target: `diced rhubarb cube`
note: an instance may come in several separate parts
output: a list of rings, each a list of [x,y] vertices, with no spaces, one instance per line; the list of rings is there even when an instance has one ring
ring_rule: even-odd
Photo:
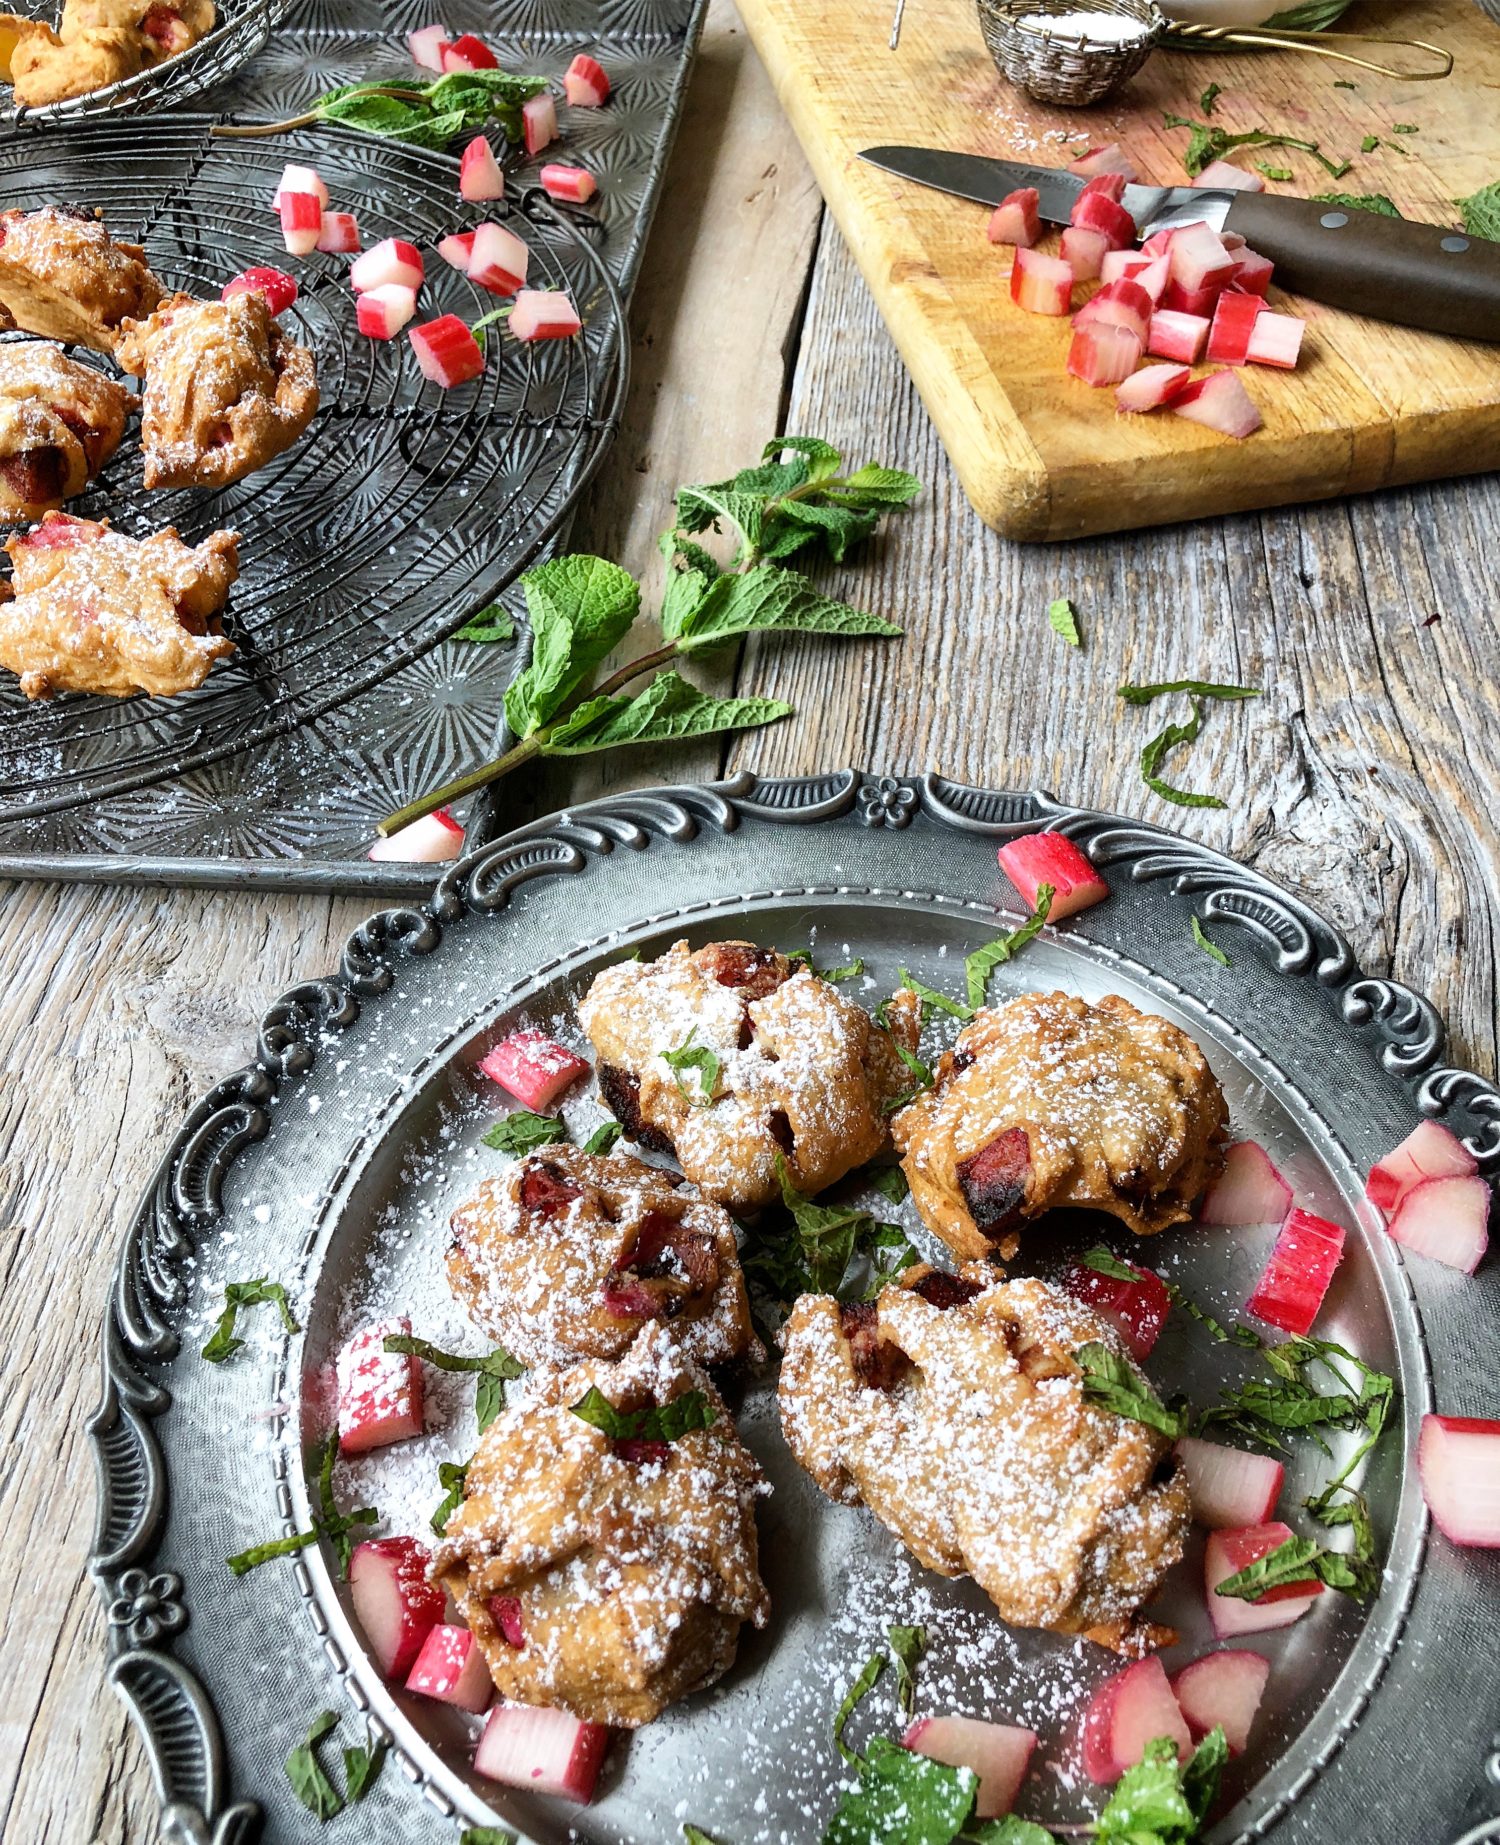
[[[1152,1656],[1138,1661],[1111,1677],[1096,1691],[1085,1714],[1083,1730],[1083,1757],[1085,1773],[1098,1784],[1111,1784],[1140,1762],[1148,1743],[1163,1737],[1177,1744],[1179,1760],[1186,1761],[1192,1750],[1192,1739],[1159,1657]]]
[[[498,68],[498,58],[491,49],[472,33],[464,33],[443,47],[441,57],[443,72],[468,71]]]
[[[1067,263],[1077,281],[1087,281],[1100,277],[1104,258],[1112,252],[1108,237],[1102,232],[1086,226],[1072,225],[1063,230],[1060,247],[1061,258]]]
[[[1171,1680],[1172,1689],[1195,1742],[1222,1726],[1231,1757],[1244,1753],[1271,1669],[1267,1659],[1247,1649],[1222,1649],[1190,1664]]]
[[[414,290],[401,284],[389,283],[370,289],[358,295],[356,314],[358,330],[369,337],[384,340],[392,339],[414,316],[416,309],[416,296]]]
[[[580,52],[573,59],[564,75],[563,82],[566,101],[573,107],[600,107],[608,98],[611,91],[610,79],[601,65],[588,54]]]
[[[585,169],[562,163],[551,163],[543,166],[538,175],[540,183],[549,196],[558,200],[585,204],[594,197],[598,189],[594,176]]]
[[[1247,357],[1253,324],[1264,310],[1264,303],[1254,295],[1225,290],[1217,302],[1210,330],[1207,353],[1210,362],[1228,365],[1242,365]]]
[[[1263,298],[1267,295],[1273,273],[1273,265],[1270,260],[1247,248],[1243,248],[1234,252],[1236,259],[1236,267],[1230,286],[1247,293],[1255,294]],[[1221,236],[1221,241],[1225,241],[1227,246],[1227,237]]]
[[[1224,285],[1216,283],[1203,288],[1187,290],[1170,277],[1158,301],[1161,307],[1173,312],[1210,319]]]
[[[609,1738],[607,1726],[582,1721],[559,1710],[500,1703],[492,1707],[475,1752],[474,1767],[478,1773],[501,1784],[539,1793],[561,1796],[586,1805],[592,1797]]]
[[[1148,336],[1153,307],[1152,299],[1137,281],[1122,277],[1099,288],[1075,319],[1075,328],[1097,323],[1126,329],[1133,334],[1143,349]]]
[[[288,193],[308,194],[316,197],[321,208],[326,208],[329,202],[328,187],[314,168],[290,164],[285,167],[273,197],[273,210],[280,211],[283,196]]]
[[[1477,1172],[1477,1160],[1451,1130],[1435,1120],[1424,1120],[1394,1149],[1375,1164],[1368,1177],[1365,1196],[1388,1218],[1407,1192],[1428,1179],[1469,1176]]]
[[[465,831],[446,809],[440,809],[409,824],[388,837],[378,838],[366,854],[369,859],[378,862],[438,863],[455,860],[462,854]],[[369,297],[360,297],[361,303]]]
[[[1265,310],[1252,321],[1246,355],[1248,362],[1273,366],[1284,369],[1296,369],[1306,324],[1297,317]],[[1258,299],[1253,295],[1245,298]]]
[[[523,290],[518,291],[514,309],[509,318],[509,333],[518,341],[538,341],[573,337],[581,330],[582,322],[570,298],[560,291]]]
[[[420,1360],[412,1354],[384,1351],[384,1341],[392,1335],[411,1335],[410,1318],[403,1316],[382,1320],[356,1334],[339,1353],[336,1361],[339,1444],[344,1455],[360,1453],[423,1433],[423,1377]]]
[[[449,314],[407,330],[409,340],[421,371],[428,380],[448,389],[478,377],[484,371],[484,354],[467,324],[456,315]]]
[[[1110,888],[1085,854],[1068,836],[1058,832],[1050,831],[1016,837],[998,848],[999,867],[1029,907],[1035,909],[1041,885],[1051,885],[1054,892],[1047,915],[1050,922],[1058,922],[1106,898]]]
[[[439,241],[436,247],[439,255],[453,268],[466,272],[471,258],[475,231],[449,234]]]
[[[1126,183],[1123,173],[1111,171],[1089,177],[1077,196],[1081,197],[1090,193],[1098,193],[1117,203],[1122,201]]]
[[[528,271],[530,254],[528,246],[508,228],[493,222],[484,222],[473,231],[467,275],[469,280],[497,295],[513,295],[524,286]]]
[[[380,1673],[389,1680],[405,1680],[432,1629],[443,1619],[445,1594],[428,1580],[431,1552],[412,1536],[394,1536],[362,1542],[352,1551],[348,1576],[354,1611]]]
[[[522,109],[523,142],[527,156],[534,157],[558,138],[558,124],[555,103],[550,94],[542,93],[528,99]]]
[[[406,1689],[477,1715],[489,1708],[495,1689],[478,1642],[467,1626],[439,1623],[431,1629],[406,1678]]]
[[[987,236],[992,243],[1005,243],[1018,247],[1030,247],[1036,243],[1042,229],[1039,213],[1039,193],[1036,188],[1020,188],[1008,194],[995,209],[988,223]]]
[[[1211,323],[1207,317],[1194,315],[1158,308],[1151,316],[1146,349],[1150,355],[1190,365],[1200,361],[1205,350]]]
[[[545,1111],[569,1086],[590,1070],[589,1062],[535,1029],[517,1030],[490,1051],[479,1063],[480,1070],[535,1113]]]
[[[1223,370],[1190,384],[1170,407],[1173,412],[1228,436],[1244,438],[1262,427],[1260,414],[1233,370]]]
[[[481,133],[469,141],[461,155],[459,189],[461,197],[468,202],[487,202],[503,198],[505,191],[504,175],[488,138]]]
[[[1026,247],[1017,247],[1010,276],[1010,292],[1013,301],[1025,311],[1055,317],[1069,314],[1074,275],[1066,261]]]
[[[1486,1251],[1492,1194],[1486,1181],[1478,1176],[1429,1179],[1405,1192],[1390,1218],[1389,1231],[1393,1239],[1409,1250],[1471,1275]]]
[[[1186,1435],[1177,1442],[1175,1454],[1187,1477],[1194,1521],[1209,1529],[1231,1529],[1259,1525],[1270,1519],[1278,1502],[1284,1477],[1284,1465],[1272,1456],[1252,1453]]]
[[[310,193],[282,192],[278,208],[284,244],[289,254],[308,255],[316,248],[322,225],[322,206],[317,197]]]
[[[407,33],[407,43],[412,60],[421,68],[439,73],[443,71],[442,54],[449,41],[448,29],[440,24],[432,24]]]
[[[389,284],[396,284],[418,291],[424,278],[424,264],[420,251],[404,239],[387,238],[372,246],[356,259],[349,271],[349,283],[358,293]]]
[[[1238,191],[1261,192],[1265,190],[1264,179],[1257,173],[1253,173],[1223,160],[1214,160],[1192,182],[1193,186],[1199,188]]]
[[[1116,391],[1117,408],[1123,412],[1147,412],[1169,404],[1189,382],[1191,375],[1187,366],[1164,364],[1148,366],[1122,381]]]
[[[1339,1226],[1302,1209],[1293,1209],[1285,1220],[1263,1274],[1247,1304],[1248,1313],[1293,1335],[1306,1336],[1314,1323],[1343,1252],[1345,1231]]]
[[[1129,182],[1134,182],[1138,177],[1136,169],[1117,143],[1112,142],[1097,149],[1093,149],[1069,162],[1067,170],[1087,178],[1107,173],[1119,173]]]
[[[1207,224],[1195,223],[1175,229],[1170,245],[1172,280],[1184,290],[1193,291],[1226,284],[1234,273],[1237,261]]]
[[[1436,1523],[1452,1543],[1468,1546],[1500,1549],[1500,1420],[1424,1414],[1416,1457],[1424,1497]]]
[[[1134,278],[1141,272],[1151,268],[1156,260],[1140,250],[1107,250],[1101,261],[1100,279],[1106,283],[1123,278]]]
[[[1136,240],[1136,227],[1133,219],[1123,206],[1105,193],[1086,186],[1076,199],[1070,213],[1070,222],[1098,230],[1105,234],[1114,248],[1130,247]]]
[[[265,296],[269,310],[273,316],[279,314],[296,301],[299,292],[296,280],[285,272],[269,267],[253,267],[242,272],[224,285],[221,291],[221,300],[226,301],[239,294],[252,291],[259,292]]]
[[[1091,1307],[1097,1315],[1116,1329],[1136,1362],[1143,1362],[1153,1349],[1169,1315],[1171,1302],[1165,1284],[1155,1272],[1127,1263],[1139,1280],[1130,1282],[1099,1272],[1081,1261],[1068,1270],[1062,1284],[1066,1292]]]
[[[1171,228],[1154,232],[1142,242],[1140,253],[1154,258],[1169,251],[1174,232]]]
[[[1293,1536],[1289,1527],[1277,1520],[1253,1526],[1212,1531],[1205,1550],[1205,1582],[1206,1602],[1215,1634],[1220,1639],[1288,1626],[1300,1618],[1325,1589],[1321,1581],[1285,1584],[1267,1591],[1254,1601],[1216,1594],[1218,1585],[1260,1560]]]
[[[361,250],[356,217],[352,213],[324,211],[322,225],[316,247],[322,253],[356,254]]]
[[[948,1767],[971,1769],[979,1781],[973,1816],[981,1821],[1009,1814],[1025,1775],[1038,1738],[1035,1730],[951,1715],[918,1719],[909,1726],[902,1739],[902,1746]]]
[[[1232,1143],[1225,1151],[1223,1171],[1210,1187],[1199,1208],[1198,1221],[1210,1225],[1234,1227],[1266,1223],[1280,1225],[1290,1209],[1294,1192],[1260,1144],[1247,1140]]]

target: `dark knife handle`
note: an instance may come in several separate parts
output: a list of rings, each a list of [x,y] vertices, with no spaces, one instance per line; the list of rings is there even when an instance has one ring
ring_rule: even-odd
[[[1280,195],[1237,193],[1223,227],[1243,234],[1252,248],[1275,264],[1275,283],[1286,291],[1375,318],[1469,339],[1500,341],[1500,243],[1437,226],[1390,218],[1377,213]]]

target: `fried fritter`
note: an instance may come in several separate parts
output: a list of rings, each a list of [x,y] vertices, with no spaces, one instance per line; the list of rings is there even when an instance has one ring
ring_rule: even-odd
[[[162,297],[162,287],[147,265],[142,247],[114,240],[96,214],[72,207],[48,206],[30,212],[14,209],[0,213],[0,325],[15,327],[68,344],[80,344],[112,356],[126,320],[150,315]]]
[[[117,448],[136,397],[123,386],[94,367],[68,358],[52,343],[35,340],[0,344],[0,522],[32,521],[80,491]]]

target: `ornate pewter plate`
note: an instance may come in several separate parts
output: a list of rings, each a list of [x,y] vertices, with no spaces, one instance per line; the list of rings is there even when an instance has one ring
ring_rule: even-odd
[[[920,1704],[1032,1724],[1043,1738],[1020,1810],[1074,1825],[1098,1807],[1073,1754],[1079,1710],[1112,1662],[1087,1644],[1005,1629],[972,1586],[926,1575],[867,1514],[825,1502],[791,1464],[776,1427],[769,1375],[745,1388],[740,1423],[776,1486],[761,1514],[763,1562],[775,1613],[723,1683],[614,1747],[595,1805],[583,1811],[500,1790],[469,1775],[470,1721],[383,1686],[364,1653],[345,1590],[321,1547],[232,1580],[225,1556],[309,1522],[300,1445],[328,1425],[327,1363],[351,1330],[376,1313],[399,1309],[439,1344],[467,1336],[440,1277],[447,1211],[501,1160],[479,1143],[499,1099],[473,1066],[518,1017],[566,1031],[573,1000],[597,969],[631,952],[732,934],[866,962],[869,1004],[907,967],[932,985],[960,991],[962,956],[1016,921],[993,859],[998,840],[1049,825],[1078,838],[1112,882],[1111,900],[1041,937],[998,975],[991,997],[1057,984],[1090,997],[1114,990],[1181,1023],[1203,1045],[1227,1090],[1236,1129],[1265,1142],[1306,1203],[1350,1226],[1349,1250],[1318,1326],[1399,1377],[1401,1411],[1365,1481],[1386,1562],[1382,1589],[1367,1610],[1329,1594],[1295,1627],[1251,1641],[1273,1661],[1268,1700],[1213,1840],[1433,1845],[1484,1835],[1500,1804],[1493,1636],[1500,1616],[1500,1558],[1430,1540],[1410,1454],[1422,1412],[1496,1408],[1495,1265],[1471,1279],[1402,1255],[1361,1204],[1362,1173],[1425,1113],[1448,1121],[1492,1174],[1500,1164],[1500,1091],[1443,1061],[1444,1031],[1427,1001],[1363,972],[1329,924],[1260,876],[1155,827],[1063,807],[1047,796],[844,773],[800,780],[731,782],[610,797],[506,836],[445,873],[426,904],[375,915],[350,939],[339,974],[292,990],[265,1016],[256,1061],[199,1102],[171,1147],[127,1237],[105,1330],[106,1395],[93,1424],[101,1493],[92,1569],[110,1615],[110,1677],[135,1710],[160,1783],[170,1840],[219,1845],[323,1836],[292,1795],[281,1765],[319,1707],[338,1709],[347,1744],[369,1727],[392,1741],[392,1761],[345,1830],[377,1844],[454,1837],[460,1823],[503,1824],[536,1841],[667,1841],[687,1819],[729,1845],[818,1839],[841,1775],[827,1726],[840,1694],[893,1621],[928,1626]],[[465,1457],[474,1440],[468,1392],[429,1372],[428,1435],[340,1467],[341,1503],[380,1505],[386,1530],[422,1531],[438,1496],[438,1461]],[[1263,1260],[1271,1232],[1185,1229],[1153,1243],[1153,1259],[1221,1318],[1234,1316]],[[286,1341],[263,1308],[243,1325],[247,1349],[217,1368],[196,1356],[228,1280],[262,1274],[287,1282],[303,1331]],[[1158,1383],[1208,1402],[1226,1375],[1224,1353],[1174,1325],[1151,1360]],[[1195,1550],[1157,1607],[1184,1631],[1173,1668],[1207,1644]],[[1098,1227],[1059,1225],[1037,1264],[1048,1273]],[[900,1722],[882,1684],[856,1719],[859,1737]],[[1223,968],[1191,943],[1193,912],[1231,957]],[[1310,1490],[1314,1457],[1297,1457],[1283,1504]],[[568,1105],[577,1129],[599,1117],[587,1096]]]

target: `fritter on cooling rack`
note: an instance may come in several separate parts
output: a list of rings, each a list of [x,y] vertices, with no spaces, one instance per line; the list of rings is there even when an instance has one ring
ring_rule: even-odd
[[[1094,1004],[1058,992],[1028,995],[977,1015],[937,1064],[934,1085],[894,1117],[891,1130],[918,1209],[925,1223],[962,1259],[976,1258],[1047,1210],[1066,1206],[1106,1211],[1143,1235],[1182,1221],[1220,1168],[1228,1115],[1220,1087],[1200,1049],[1180,1029],[1112,994]]]
[[[0,213],[0,327],[14,327],[70,344],[82,344],[102,353],[113,354],[125,320],[148,317],[164,293],[138,246],[114,241],[97,215],[74,207],[48,206],[29,212],[17,209]]]
[[[509,1699],[566,1709],[581,1719],[633,1728],[651,1720],[671,1703],[718,1680],[733,1662],[742,1623],[765,1624],[770,1606],[759,1572],[753,1501],[766,1487],[710,1380],[675,1347],[665,1326],[650,1324],[619,1363],[589,1362],[566,1372],[536,1373],[522,1400],[508,1407],[487,1429],[467,1470],[464,1502],[450,1517],[432,1569],[479,1640],[496,1686]],[[571,1411],[593,1386],[621,1411],[647,1409],[699,1391],[717,1414],[712,1425],[668,1440],[615,1441]]]
[[[864,1504],[929,1568],[944,1576],[972,1575],[1009,1623],[1085,1636],[1120,1651],[1143,1650],[1168,1638],[1136,1613],[1183,1551],[1190,1517],[1186,1481],[1175,1472],[1165,1436],[1085,1401],[1075,1351],[1094,1340],[1121,1352],[1116,1336],[1089,1309],[1039,1280],[998,1281],[986,1266],[973,1263],[956,1276],[917,1266],[883,1289],[876,1302],[842,1307],[830,1296],[803,1295],[786,1323],[779,1393],[783,1431],[798,1461],[834,1500]]]
[[[0,344],[0,523],[31,521],[81,491],[119,445],[135,395],[96,368],[68,358],[52,343],[35,340]]]
[[[681,941],[653,963],[627,962],[601,972],[580,1005],[579,1017],[597,1052],[600,1092],[631,1138],[658,1150],[671,1151],[704,1194],[736,1212],[754,1211],[780,1196],[776,1159],[783,1158],[790,1180],[802,1193],[815,1194],[879,1152],[887,1138],[886,1106],[911,1084],[892,1043],[915,1050],[921,1006],[904,990],[890,1002],[888,1032],[828,982],[776,952],[742,942],[717,942],[693,952]]]
[[[129,78],[183,52],[214,27],[217,14],[211,0],[83,0],[65,0],[57,30],[44,22],[14,14],[0,14],[0,81],[12,82],[16,102],[25,108],[37,108],[82,96]]]
[[[447,1267],[450,1284],[475,1323],[527,1365],[621,1356],[647,1321],[659,1322],[683,1353],[704,1364],[763,1354],[752,1330],[732,1222],[725,1212],[678,1178],[624,1154],[592,1155],[575,1148],[555,1145],[518,1160],[454,1212]]]

